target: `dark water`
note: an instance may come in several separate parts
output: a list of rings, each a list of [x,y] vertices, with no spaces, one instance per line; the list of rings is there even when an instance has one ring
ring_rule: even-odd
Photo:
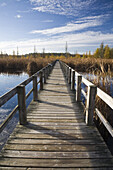
[[[106,76],[104,80],[103,79],[101,76],[99,82],[99,87],[103,89],[105,89],[106,93],[110,95],[112,98],[113,96],[113,77]],[[84,76],[83,77],[87,79],[93,83],[93,81],[97,82],[97,76],[90,73],[89,74],[87,73],[80,73]]]
[[[25,80],[29,77],[28,74],[24,73],[23,73],[19,75],[0,74],[0,96],[1,96],[12,89],[13,88]],[[12,132],[16,125],[18,121],[18,112],[17,112],[10,122],[8,124],[6,128],[4,129],[0,135],[0,151],[1,149],[9,136],[11,132]],[[1,107],[0,108],[0,124],[4,121],[9,114],[17,104],[17,95],[16,95],[12,98],[5,104]],[[32,90],[32,83],[33,82],[29,83],[30,84],[26,86],[26,95],[31,88]],[[28,106],[32,99],[32,93],[26,101],[26,106]]]

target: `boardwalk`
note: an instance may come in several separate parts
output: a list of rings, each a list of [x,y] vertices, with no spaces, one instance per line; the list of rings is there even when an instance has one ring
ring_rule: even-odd
[[[49,170],[56,169],[93,169],[99,169],[104,170],[113,169],[113,159],[102,138],[99,133],[95,127],[87,126],[84,122],[84,116],[82,108],[79,104],[74,101],[75,97],[66,83],[62,72],[59,63],[57,62],[44,88],[41,92],[37,102],[31,102],[27,112],[27,117],[28,125],[24,126],[18,124],[14,131],[7,142],[1,154],[0,163],[0,170],[4,169],[19,170],[32,170],[45,169]]]

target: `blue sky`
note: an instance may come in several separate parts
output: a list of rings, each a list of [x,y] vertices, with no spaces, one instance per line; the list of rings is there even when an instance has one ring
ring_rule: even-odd
[[[68,52],[72,53],[76,53],[76,51],[81,54],[87,51],[95,52],[96,48],[100,46],[102,41],[105,45],[107,44],[111,47],[113,47],[113,0],[0,0],[0,51],[6,52],[11,55],[14,49],[16,51],[18,45],[19,53],[22,54],[28,53],[34,51],[34,46],[36,46],[36,52],[42,52],[44,47],[46,52],[65,52],[65,45],[67,41],[68,47]]]

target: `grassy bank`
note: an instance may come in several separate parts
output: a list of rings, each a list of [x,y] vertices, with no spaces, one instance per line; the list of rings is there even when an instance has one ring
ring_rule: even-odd
[[[31,75],[38,71],[42,68],[49,63],[50,63],[54,60],[53,59],[49,59],[48,57],[48,59],[40,58],[34,59],[36,58],[12,58],[6,57],[8,58],[0,58],[0,74],[1,72],[4,73],[14,73],[12,74],[17,73],[26,72],[30,75]]]
[[[76,70],[76,71],[81,72],[89,72],[96,71],[94,72],[102,71],[109,72],[109,71],[113,72],[113,59],[104,59],[88,58],[68,58],[66,59],[62,59],[62,61],[63,61]]]

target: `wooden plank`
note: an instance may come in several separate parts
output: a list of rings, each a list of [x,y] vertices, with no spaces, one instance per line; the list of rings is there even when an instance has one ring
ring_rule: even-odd
[[[64,167],[66,168],[53,168],[52,166],[52,170],[113,170],[113,167],[106,167],[108,168],[104,167],[101,167],[97,168],[99,167],[92,168],[90,167],[91,168],[86,167],[88,168],[75,168],[77,167],[72,168],[68,167],[69,168]],[[29,168],[26,170],[51,170],[51,168]]]
[[[32,102],[29,107],[27,116],[28,124],[23,126],[18,124],[16,128],[8,140],[1,153],[0,158],[0,170],[5,168],[10,169],[25,169],[29,170],[46,169],[44,170],[53,169],[65,169],[69,170],[75,169],[79,170],[80,169],[100,169],[104,170],[106,168],[111,170],[113,167],[113,161],[112,156],[109,151],[100,135],[95,126],[90,127],[85,125],[84,121],[84,117],[83,110],[80,103],[79,104],[74,101],[75,97],[67,86],[62,73],[59,67],[59,64],[56,64],[55,68],[47,81],[43,91],[39,95],[38,101]]]
[[[66,123],[64,122],[72,123],[83,122],[83,120],[81,119],[77,120],[73,119],[67,120],[69,119],[62,120],[64,119],[52,119],[51,121],[51,118],[48,122],[48,119],[37,119],[33,118],[35,119],[31,118],[33,119],[29,118],[28,119],[27,118],[28,122],[47,122],[52,123],[50,122],[58,123],[59,121],[59,123],[63,122]]]
[[[82,76],[82,82],[87,86],[93,86],[94,84],[89,81]]]
[[[26,138],[28,139],[24,138],[13,138],[13,137],[8,140],[7,144],[33,144],[31,145],[36,144],[78,144],[76,143],[86,145],[86,141],[87,143],[91,141],[90,145],[92,144],[92,140],[96,139],[95,140],[97,141],[98,140],[98,136],[94,138],[95,137],[90,137],[84,138],[80,136],[80,137],[78,136],[76,140],[73,138],[72,139],[68,138],[68,139],[65,137],[60,137],[58,140],[57,136],[55,139],[55,137],[47,136],[39,136],[41,137],[33,138]],[[102,143],[103,145],[103,142]]]
[[[111,135],[113,138],[113,128],[110,124],[101,113],[97,108],[95,109],[96,113],[97,114],[101,121],[104,125],[108,131]]]
[[[6,127],[8,123],[12,118],[17,111],[18,109],[18,104],[8,116],[5,120],[5,122],[4,120],[2,124],[0,124],[0,134],[2,132],[5,127]]]
[[[40,117],[42,116],[32,115],[33,116],[28,115],[27,118],[29,119],[32,118],[30,119],[35,119],[39,120],[37,119],[43,120],[47,119],[49,122],[49,119],[54,120],[68,120],[66,119],[71,120],[73,120],[73,118],[77,118],[75,119],[77,120],[81,119],[79,120],[83,119],[83,116],[77,116],[73,117],[75,116],[71,117],[73,116],[70,117],[66,116],[68,117],[63,116],[65,117],[61,116],[63,117],[59,116],[60,117],[56,116],[44,116]]]
[[[72,114],[70,113],[71,114],[67,113],[66,114],[64,113],[61,114],[60,112],[58,113],[36,113],[38,112],[31,113],[30,111],[30,113],[26,115],[31,116],[36,116],[41,118],[42,117],[46,117],[44,116],[51,117],[69,117],[73,118],[78,117],[83,117],[83,115],[77,114],[75,116],[75,113]]]
[[[5,167],[7,166],[3,167],[0,166],[0,170],[26,170],[26,168],[18,167]]]
[[[108,104],[109,108],[110,106],[112,110],[113,108],[113,98],[107,94],[99,88],[97,88],[97,94],[104,102]]]
[[[77,130],[73,129],[69,130],[71,129],[64,129],[54,130],[42,127],[39,128],[35,126],[32,126],[32,128],[25,128],[21,129],[23,128],[16,129],[15,133],[29,133],[27,134],[32,133],[33,134],[34,133],[38,134],[39,133],[56,134],[60,133],[61,134],[78,134],[82,133],[80,134],[85,133],[91,133],[92,134],[98,132],[94,129],[90,129],[86,128],[85,130],[83,129],[75,129]]]
[[[52,159],[50,158],[54,159],[53,158],[59,159],[62,158],[75,159],[76,157],[76,159],[80,158],[78,159],[88,158],[92,159],[93,158],[112,158],[112,155],[108,154],[110,153],[106,151],[98,151],[86,152],[88,151],[84,152],[75,152],[77,151],[73,152],[54,152],[56,151],[52,152],[44,152],[34,151],[36,152],[32,151],[18,151],[20,152],[13,150],[6,150],[3,154],[4,157],[11,158],[30,158],[35,159],[33,158],[42,159]]]
[[[0,106],[2,106],[4,104],[14,96],[17,92],[17,88],[16,87],[14,88],[8,92],[4,94],[4,95],[0,97]]]
[[[81,144],[77,143],[79,144],[75,143],[77,144],[73,143],[66,144],[64,143],[65,144],[60,143],[59,139],[58,142],[54,143],[56,142],[52,140],[47,141],[49,142],[47,144],[46,141],[47,143],[46,139],[44,144],[44,140],[42,144],[37,144],[39,143],[35,144],[8,144],[4,146],[5,150],[14,150],[23,151],[21,150],[28,151],[56,151],[54,152],[63,151],[67,152],[71,151],[69,152],[80,151],[78,152],[83,151],[87,151],[87,153],[89,148],[90,151],[95,149],[97,152],[97,147],[98,149],[98,151],[102,151],[102,148],[105,152],[106,151],[108,150],[103,142],[102,145],[96,145],[96,142],[95,144],[93,143],[87,144],[89,143],[83,144],[83,143]]]
[[[112,159],[107,159],[109,158],[103,159],[95,159],[97,158],[93,159],[67,159],[69,158],[61,159],[29,159],[17,158],[19,159],[15,158],[2,158],[2,160],[0,162],[0,166],[15,166],[17,167],[21,165],[21,167],[39,167],[37,168],[44,167],[64,167],[62,168],[67,167],[67,168],[74,167],[78,168],[85,167],[83,168],[92,167],[107,167],[105,166],[109,167],[113,167],[113,163]]]
[[[13,133],[11,136],[11,138],[29,139],[29,138],[32,139],[45,139],[43,138],[48,139],[54,139],[58,138],[59,140],[58,136],[59,137],[61,138],[59,139],[66,140],[64,139],[71,140],[83,139],[81,138],[86,139],[96,138],[96,136],[99,137],[97,136],[101,137],[98,135],[93,135],[93,137],[91,137],[92,135],[92,133],[88,133],[87,135],[87,133],[83,133],[77,134],[77,133],[69,135],[61,134],[62,133],[57,134],[59,133],[52,135],[46,133],[46,134],[39,133],[37,136],[37,133],[32,134],[26,133],[21,134],[23,133],[19,134],[20,133]]]
[[[70,125],[69,126],[65,124],[61,126],[57,125],[59,126],[52,126],[50,123],[48,127],[48,125],[39,126],[35,124],[32,126],[32,124],[30,125],[24,126],[18,125],[16,129],[18,130],[19,129],[25,129],[26,131],[26,129],[31,127],[31,129],[34,125],[35,127],[35,128],[39,129],[39,130],[43,128],[49,129],[53,130],[51,129],[60,130],[66,130],[64,129],[69,130],[75,130],[79,129],[80,130],[84,130],[84,131],[88,129],[91,129],[92,131],[93,127],[89,128],[89,127],[84,125],[80,126],[76,126]],[[97,136],[97,133],[96,134]]]
[[[29,141],[29,138],[28,141],[24,139],[25,142],[24,143],[27,142],[25,143],[30,143],[32,141],[32,143],[35,144],[67,144],[65,143],[70,144],[80,144],[85,145],[89,143],[90,143],[90,145],[98,143],[102,143],[100,144],[105,143],[97,137],[93,138],[88,138],[90,139],[84,138],[86,139],[82,138],[84,139],[79,138],[78,137],[75,141],[74,138],[68,137],[68,139],[65,138],[67,137],[63,138],[61,137],[60,139],[60,136],[57,136],[58,139],[56,140],[57,139],[50,137],[52,138],[46,138],[48,139],[44,138],[46,139],[42,138],[37,138],[41,140],[37,140],[37,141],[33,138],[32,137]],[[19,142],[21,141],[16,139],[17,143],[21,143]],[[11,138],[11,142],[14,143],[14,142]],[[10,143],[10,140],[7,142]],[[34,139],[32,140],[31,141],[31,139]],[[23,141],[21,142],[23,143]],[[21,139],[22,141],[22,138]]]

